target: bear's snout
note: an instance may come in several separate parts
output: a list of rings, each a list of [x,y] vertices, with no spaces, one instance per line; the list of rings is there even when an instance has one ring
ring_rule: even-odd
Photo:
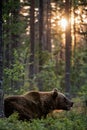
[[[67,104],[67,110],[70,110],[73,106],[73,102],[69,102],[71,103]]]

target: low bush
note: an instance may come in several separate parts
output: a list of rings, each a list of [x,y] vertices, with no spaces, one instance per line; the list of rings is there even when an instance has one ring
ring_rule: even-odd
[[[77,113],[72,111],[70,112],[63,112],[56,117],[50,117],[50,116],[45,119],[40,119],[42,120],[36,119],[31,122],[25,121],[19,121],[17,120],[17,116],[18,115],[14,114],[7,119],[8,118],[0,119],[0,130],[87,130],[87,114],[83,113]]]

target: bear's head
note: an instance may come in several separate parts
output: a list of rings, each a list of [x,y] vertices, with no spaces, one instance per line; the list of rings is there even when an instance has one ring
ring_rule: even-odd
[[[69,110],[70,110],[73,105],[73,102],[69,99],[62,93],[58,92],[57,88],[56,90],[55,88],[52,92],[52,97],[53,95],[55,109]]]

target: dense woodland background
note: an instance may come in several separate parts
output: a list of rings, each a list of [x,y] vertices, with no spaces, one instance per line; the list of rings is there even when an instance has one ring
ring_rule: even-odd
[[[61,91],[65,93],[69,96],[73,98],[78,97],[84,97],[87,104],[87,0],[2,0],[2,8],[0,8],[0,106],[4,105],[3,104],[3,92],[6,97],[6,95],[21,94],[31,89],[45,91],[52,90],[53,88],[57,88]],[[0,107],[1,115],[3,115],[3,108]]]
[[[5,93],[9,94],[13,93],[15,94],[18,90],[20,91],[28,89],[32,89],[37,88],[41,90],[50,90],[55,87],[60,88],[58,89],[64,90],[73,94],[79,92],[82,88],[86,89],[87,79],[87,40],[87,8],[86,4],[87,4],[85,0],[79,1],[75,0],[71,1],[49,0],[31,0],[33,1],[27,0],[10,0],[6,1],[4,0],[3,3],[3,50],[3,54],[4,82],[4,89]],[[65,18],[67,21],[67,26],[65,22]],[[61,21],[63,18],[63,24]]]

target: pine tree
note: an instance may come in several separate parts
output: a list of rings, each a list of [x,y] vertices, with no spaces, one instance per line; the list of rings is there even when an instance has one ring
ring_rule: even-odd
[[[71,86],[70,80],[70,76],[71,62],[71,26],[70,13],[71,13],[70,6],[70,0],[66,0],[65,10],[66,14],[66,18],[68,22],[68,24],[66,29],[66,33],[65,36],[66,34],[65,41],[66,39],[65,53],[65,57],[66,58],[65,61],[66,59],[65,63],[66,61],[65,66],[65,78],[66,92],[69,92],[70,94],[70,84]]]
[[[4,117],[4,109],[3,96],[3,50],[2,37],[2,4],[1,6],[2,2],[1,0],[0,9],[0,118]]]
[[[35,53],[34,55],[35,51],[35,32],[34,27],[35,29],[34,25],[35,19],[34,9],[35,11],[35,1],[33,0],[31,0],[30,5],[30,61],[29,72],[29,76],[31,80],[33,79],[35,71],[33,70],[35,69],[34,67],[34,63]]]

